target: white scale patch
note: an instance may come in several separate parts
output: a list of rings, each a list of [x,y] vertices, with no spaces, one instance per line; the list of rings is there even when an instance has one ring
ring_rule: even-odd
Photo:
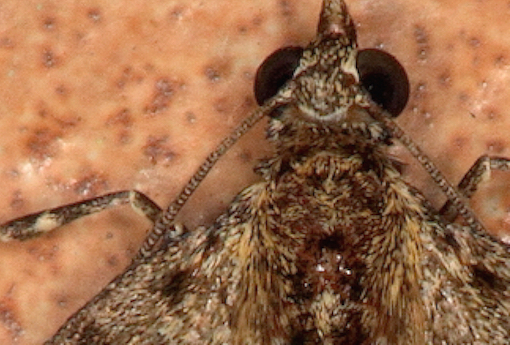
[[[58,217],[55,214],[51,213],[45,213],[40,216],[37,220],[34,226],[38,231],[45,232],[52,230],[60,225],[60,221]]]

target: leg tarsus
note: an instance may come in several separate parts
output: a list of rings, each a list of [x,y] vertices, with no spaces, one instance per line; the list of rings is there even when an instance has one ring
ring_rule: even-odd
[[[478,188],[479,184],[483,181],[489,178],[492,170],[506,171],[510,170],[510,159],[501,157],[490,157],[486,155],[483,155],[476,161],[464,176],[457,188],[467,199],[471,198]],[[455,220],[458,215],[458,213],[452,202],[447,201],[440,210],[440,213],[446,220],[451,222]]]
[[[13,239],[24,240],[32,238],[53,230],[74,220],[109,208],[129,203],[131,204],[133,208],[144,215],[153,222],[159,217],[162,211],[160,207],[142,193],[137,191],[121,191],[93,198],[24,216],[8,222],[0,226],[0,240],[5,242]]]
[[[135,190],[131,190],[133,191],[129,191],[130,202],[132,206],[136,211],[149,219],[153,224],[159,218],[163,210],[154,202],[150,198],[144,194]]]

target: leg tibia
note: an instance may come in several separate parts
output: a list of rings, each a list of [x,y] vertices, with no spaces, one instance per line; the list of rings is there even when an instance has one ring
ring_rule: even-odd
[[[143,214],[153,222],[158,218],[161,213],[162,209],[146,196],[140,192],[136,191],[121,191],[114,193],[108,194],[90,199],[28,215],[10,221],[0,226],[0,240],[5,242],[13,239],[24,240],[34,237],[53,230],[74,220],[109,208],[129,203],[133,206],[134,209]]]

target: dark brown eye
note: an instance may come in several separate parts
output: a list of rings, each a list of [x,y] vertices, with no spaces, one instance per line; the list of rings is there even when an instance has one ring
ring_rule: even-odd
[[[293,74],[299,63],[304,48],[296,47],[288,47],[277,50],[268,57],[265,60],[258,69],[255,79],[254,88],[255,97],[258,104],[261,105],[268,99],[275,95],[278,91],[286,82],[292,78]]]
[[[357,61],[357,68],[359,73],[362,86],[370,93],[372,100],[395,117],[399,115],[406,105],[409,97],[409,81],[406,73],[402,65],[391,55],[381,50],[375,49],[366,49],[358,52]]]

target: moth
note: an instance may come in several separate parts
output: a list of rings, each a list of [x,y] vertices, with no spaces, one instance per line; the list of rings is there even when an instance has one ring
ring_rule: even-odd
[[[362,84],[359,69],[373,53],[358,54],[355,28],[344,1],[324,0],[316,38],[304,49],[287,50],[296,67],[280,88],[266,92],[264,86],[256,96],[264,104],[211,154],[174,202],[164,211],[139,192],[123,191],[19,218],[0,226],[0,233],[4,239],[29,239],[85,215],[128,202],[144,212],[155,224],[132,264],[100,293],[72,316],[46,344],[489,344],[506,344],[510,335],[510,254],[508,246],[489,234],[471,210],[467,201],[490,169],[508,170],[510,159],[481,156],[457,187],[452,187],[431,162],[392,120],[388,111],[398,113],[403,104],[385,103],[386,91],[373,98]],[[267,137],[275,145],[275,153],[261,162],[256,170],[262,179],[240,193],[221,217],[209,228],[188,229],[175,222],[175,216],[220,156],[260,118],[271,116]],[[408,147],[449,199],[441,210],[434,209],[421,193],[403,180],[399,164],[387,153],[394,139]],[[278,61],[279,54],[269,58]]]

